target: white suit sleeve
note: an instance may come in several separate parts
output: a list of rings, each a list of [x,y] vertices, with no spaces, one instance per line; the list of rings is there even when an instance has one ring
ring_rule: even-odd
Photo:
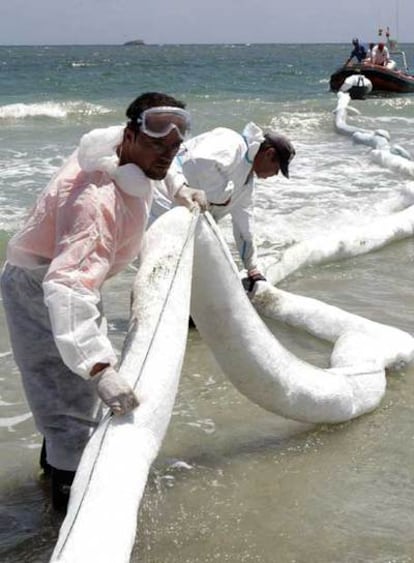
[[[92,367],[97,363],[107,363],[114,366],[118,360],[106,333],[106,323],[100,317],[98,306],[100,299],[99,294],[91,291],[83,291],[69,287],[58,282],[48,281],[43,283],[45,302],[49,311],[55,342],[64,362],[70,370],[88,380]]]
[[[242,200],[238,201],[231,211],[232,222],[234,239],[241,259],[245,268],[248,270],[256,269],[258,264],[257,249],[254,238],[254,208],[251,193],[246,193]]]
[[[98,191],[92,186],[89,190],[89,199],[84,198],[83,202],[74,202],[63,207],[58,214],[57,227],[56,251],[43,283],[45,302],[48,308],[56,344],[64,362],[73,372],[87,379],[93,366],[97,363],[116,364],[117,357],[106,334],[106,325],[99,322],[102,318],[99,306],[101,299],[100,289],[108,275],[112,264],[117,226],[110,207],[106,208],[100,196],[96,195]]]
[[[167,175],[163,181],[153,181],[153,198],[149,220],[149,224],[173,207],[175,203],[175,197],[181,188],[188,185],[180,165],[173,161],[167,174]]]
[[[173,200],[178,191],[184,186],[188,185],[185,177],[181,168],[174,159],[164,180],[165,187],[169,197]]]

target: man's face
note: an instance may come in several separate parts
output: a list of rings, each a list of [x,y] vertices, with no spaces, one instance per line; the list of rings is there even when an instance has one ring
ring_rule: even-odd
[[[140,131],[137,133],[127,129],[125,137],[123,149],[125,158],[124,162],[128,162],[133,163],[140,167],[149,178],[156,180],[160,180],[165,177],[170,166],[179,149],[182,141],[176,130],[172,130],[166,137],[154,138]]]
[[[278,159],[274,148],[269,147],[265,150],[258,153],[254,161],[254,171],[259,178],[265,179],[278,174],[280,170],[280,164]]]

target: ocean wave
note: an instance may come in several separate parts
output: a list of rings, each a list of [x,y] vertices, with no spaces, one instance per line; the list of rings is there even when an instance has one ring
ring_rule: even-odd
[[[379,123],[387,123],[391,124],[395,123],[397,124],[401,124],[402,126],[409,125],[411,126],[414,122],[414,117],[409,117],[387,116],[382,116],[384,117],[379,117],[375,118],[375,121],[372,117],[370,122]]]
[[[293,135],[294,138],[300,130],[301,135],[308,134],[314,136],[315,131],[332,129],[332,116],[326,113],[318,111],[314,111],[304,112],[305,111],[295,112],[290,111],[282,112],[272,118],[270,124],[271,128],[283,132],[288,135]]]
[[[385,97],[372,98],[372,105],[376,106],[380,111],[382,111],[387,108],[391,108],[393,110],[403,110],[407,108],[411,110],[414,103],[411,97],[407,96],[405,97]]]
[[[58,119],[65,118],[72,114],[77,115],[101,115],[112,112],[111,110],[103,106],[89,103],[84,101],[71,101],[67,102],[46,102],[29,104],[23,103],[18,103],[0,106],[0,120],[14,120],[37,117],[46,117]]]
[[[98,66],[97,63],[93,63],[81,61],[76,61],[78,62],[72,62],[68,65],[71,66],[73,68],[82,68]]]

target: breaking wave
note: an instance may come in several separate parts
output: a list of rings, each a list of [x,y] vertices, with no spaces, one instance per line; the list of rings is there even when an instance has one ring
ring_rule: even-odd
[[[50,102],[34,103],[28,104],[22,103],[18,103],[0,106],[0,120],[15,120],[28,118],[45,117],[57,119],[67,118],[70,115],[87,115],[85,116],[102,115],[111,112],[111,110],[103,106],[89,103],[84,101]]]

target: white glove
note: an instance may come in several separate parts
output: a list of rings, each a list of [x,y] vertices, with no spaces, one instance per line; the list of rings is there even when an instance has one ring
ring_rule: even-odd
[[[123,415],[135,409],[139,404],[138,400],[134,392],[127,382],[117,372],[113,367],[109,366],[104,369],[92,377],[98,395],[101,399],[112,411],[116,415]]]
[[[207,210],[208,206],[206,195],[204,191],[199,189],[191,188],[185,185],[176,193],[174,198],[175,202],[186,207],[192,212],[195,208],[199,208],[203,212]]]

